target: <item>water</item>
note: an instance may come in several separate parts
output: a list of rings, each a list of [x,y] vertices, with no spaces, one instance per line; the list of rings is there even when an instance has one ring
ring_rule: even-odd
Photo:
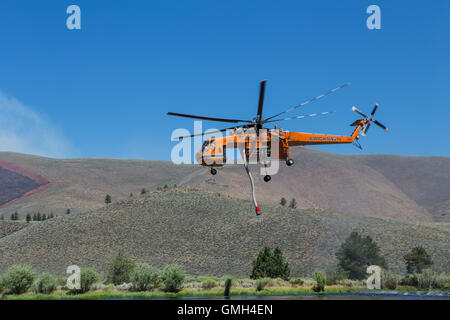
[[[189,300],[242,300],[240,299],[249,300],[450,300],[450,291],[418,291],[410,292],[388,291],[369,291],[371,292],[344,294],[312,294],[290,295],[260,295],[243,296],[221,297],[223,296],[209,297],[200,296],[196,297],[182,297],[176,299]]]

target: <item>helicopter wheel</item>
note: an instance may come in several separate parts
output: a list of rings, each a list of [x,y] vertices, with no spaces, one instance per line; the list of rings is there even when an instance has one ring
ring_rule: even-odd
[[[264,175],[264,180],[265,182],[269,182],[271,180],[271,176],[270,175],[266,175],[265,177]]]
[[[292,166],[294,164],[294,160],[292,159],[287,159],[286,162],[287,166]]]
[[[217,174],[217,170],[213,168],[211,168],[210,172],[212,175],[216,175]]]

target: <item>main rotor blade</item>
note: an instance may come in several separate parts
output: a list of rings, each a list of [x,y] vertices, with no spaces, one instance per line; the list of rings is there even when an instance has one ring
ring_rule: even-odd
[[[265,120],[269,120],[276,117],[288,112],[290,112],[298,108],[306,105],[307,104],[320,99],[332,93],[337,91],[350,85],[350,82],[348,82],[336,88],[330,90],[322,94],[304,102],[296,106],[290,108],[286,110],[268,118]]]
[[[193,134],[189,136],[177,137],[173,139],[178,140],[186,138],[190,138],[194,137],[203,136],[211,134],[220,132],[224,132],[228,130],[240,128],[242,127],[230,127],[232,128],[228,128],[214,131],[198,133],[199,134]]]
[[[382,128],[386,131],[388,131],[388,128],[376,120],[373,120],[374,123]]]
[[[326,112],[316,113],[305,115],[300,115],[298,116],[281,119],[277,119],[263,122],[266,123],[281,121],[284,121],[298,119],[302,119],[304,118],[317,116],[321,115],[325,115],[330,114],[336,112],[334,111],[328,111]]]
[[[168,111],[167,115],[177,116],[191,118],[205,120],[213,121],[226,122],[233,123],[244,122],[248,122],[250,123],[252,121],[246,120],[230,119],[220,118],[216,118],[210,117],[200,116],[185,114],[169,112]]]
[[[262,115],[264,98],[265,90],[265,88],[266,80],[262,80],[260,83],[260,89],[258,106],[257,115],[257,119],[261,119]]]
[[[363,116],[363,117],[367,119],[369,117],[363,113],[354,106],[352,107],[352,111],[353,111]]]

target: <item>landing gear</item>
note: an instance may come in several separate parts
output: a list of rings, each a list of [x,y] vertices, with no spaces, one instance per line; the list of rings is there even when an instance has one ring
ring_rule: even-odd
[[[217,170],[213,168],[211,168],[210,172],[212,175],[216,175],[217,174]]]
[[[271,176],[269,175],[265,175],[264,177],[264,181],[267,182],[269,182],[271,180]]]
[[[292,159],[287,159],[286,162],[287,167],[288,166],[292,166],[294,164],[294,160]]]

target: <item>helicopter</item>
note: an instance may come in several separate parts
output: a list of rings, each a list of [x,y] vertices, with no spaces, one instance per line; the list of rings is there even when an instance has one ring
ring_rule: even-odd
[[[258,106],[256,117],[250,120],[235,119],[200,116],[180,113],[168,112],[167,115],[203,120],[237,124],[236,126],[210,132],[206,134],[220,134],[206,139],[202,146],[195,155],[196,161],[201,165],[209,168],[212,175],[217,175],[216,167],[223,167],[227,162],[227,148],[239,149],[245,169],[251,183],[252,198],[256,213],[260,215],[261,211],[256,201],[254,182],[248,164],[255,160],[267,167],[270,160],[284,160],[287,166],[294,166],[294,159],[292,159],[289,151],[291,147],[300,146],[335,144],[347,144],[352,143],[361,150],[362,148],[359,142],[360,137],[366,135],[372,123],[388,132],[388,128],[373,118],[380,104],[376,103],[370,115],[366,115],[353,105],[352,110],[362,117],[349,125],[355,128],[349,136],[284,131],[283,129],[276,125],[272,130],[263,126],[277,122],[331,114],[335,111],[306,114],[283,118],[279,117],[327,96],[350,85],[348,82],[300,104],[266,118],[263,117],[263,109],[266,80],[261,80],[260,85]],[[205,135],[205,133],[176,137],[175,141]],[[271,176],[267,173],[264,178],[265,183],[271,181]],[[226,131],[226,136],[220,135]]]

